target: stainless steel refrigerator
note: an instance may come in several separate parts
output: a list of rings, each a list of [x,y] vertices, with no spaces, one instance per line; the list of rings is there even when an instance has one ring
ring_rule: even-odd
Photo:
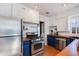
[[[21,20],[17,19],[4,17],[0,17],[0,56],[15,56],[20,54],[21,50]]]

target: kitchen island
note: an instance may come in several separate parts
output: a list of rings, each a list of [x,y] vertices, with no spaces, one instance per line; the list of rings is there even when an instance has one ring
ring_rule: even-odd
[[[79,56],[79,50],[77,50],[77,44],[79,43],[78,40],[79,39],[76,39],[66,47],[59,53],[58,52],[57,56]]]
[[[49,34],[48,36],[47,34],[47,41],[48,45],[49,45],[56,48],[57,47],[57,49],[61,50],[65,47],[69,45],[75,38],[72,37],[74,36],[64,35],[59,34],[57,35],[53,34]],[[60,46],[62,48],[58,48]]]
[[[75,37],[72,35],[67,35],[57,34],[59,35],[53,34],[48,34],[48,36],[50,36],[60,38],[64,38],[69,39]]]
[[[57,43],[56,42],[57,38],[63,39],[64,40],[65,39],[66,40],[66,44],[65,48],[60,51],[61,52],[56,55],[57,56],[79,56],[79,49],[77,49],[77,47],[79,43],[78,39],[79,41],[79,37],[74,36],[70,35],[71,36],[67,35],[63,35],[59,34],[59,35],[50,34],[46,37],[48,37],[48,45],[53,46],[51,47],[56,47]]]

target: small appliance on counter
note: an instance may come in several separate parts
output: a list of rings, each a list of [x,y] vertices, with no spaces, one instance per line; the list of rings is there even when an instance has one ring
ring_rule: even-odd
[[[53,34],[58,35],[57,26],[50,26],[49,29],[50,34]]]

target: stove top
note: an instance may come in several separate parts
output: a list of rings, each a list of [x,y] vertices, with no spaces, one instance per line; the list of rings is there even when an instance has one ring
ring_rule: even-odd
[[[31,40],[31,42],[43,41],[45,40],[41,38],[39,38],[37,39]]]

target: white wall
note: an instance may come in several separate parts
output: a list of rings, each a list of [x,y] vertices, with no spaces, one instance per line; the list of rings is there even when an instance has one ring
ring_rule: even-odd
[[[56,16],[51,16],[50,19],[50,26],[54,26],[57,25],[58,26],[58,30],[61,31],[68,31],[68,17],[71,16],[78,14],[79,14],[79,7],[76,7],[76,8],[69,10],[68,10],[65,12],[58,14],[54,15]]]
[[[41,14],[39,18],[41,22],[42,21],[45,22],[45,45],[47,45],[47,34],[49,34],[49,17],[47,17],[42,15]]]
[[[57,24],[58,31],[68,31],[68,27],[67,29],[68,26],[67,21],[67,17],[57,18],[59,19],[51,17],[50,18],[50,26],[56,26]]]

